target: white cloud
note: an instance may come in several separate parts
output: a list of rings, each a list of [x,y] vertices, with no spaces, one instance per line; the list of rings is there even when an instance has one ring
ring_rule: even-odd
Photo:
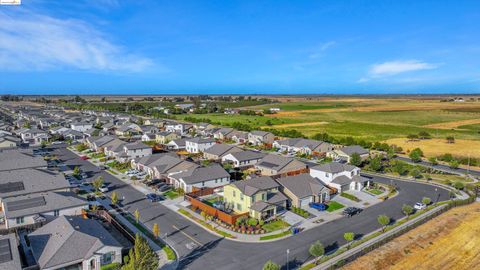
[[[105,35],[84,21],[69,19],[60,19],[26,10],[8,13],[0,11],[0,69],[9,70],[44,70],[64,68],[72,68],[97,71],[120,71],[139,72],[154,64],[151,59],[130,53],[123,47],[110,42]]]
[[[326,42],[317,47],[309,56],[310,59],[315,59],[320,57],[323,56],[324,52],[325,51],[336,44],[336,42],[334,41],[328,41],[330,42]]]
[[[373,65],[369,70],[369,74],[374,77],[377,76],[385,76],[394,75],[407,72],[423,70],[434,69],[438,67],[438,65],[416,60],[401,60],[399,61],[391,61]]]

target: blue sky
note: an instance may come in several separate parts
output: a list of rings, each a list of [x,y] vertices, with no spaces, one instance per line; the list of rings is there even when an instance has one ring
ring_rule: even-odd
[[[22,6],[0,6],[0,93],[24,94],[284,94],[461,93],[480,93],[480,1],[389,1],[385,0],[353,1],[246,1],[216,1],[78,0],[72,1],[22,0]]]

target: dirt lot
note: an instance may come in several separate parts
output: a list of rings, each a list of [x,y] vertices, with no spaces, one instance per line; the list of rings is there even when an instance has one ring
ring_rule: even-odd
[[[439,269],[459,270],[468,269],[479,269],[480,261],[480,203],[475,203],[470,205],[453,209],[409,232],[393,240],[387,244],[363,256],[342,268],[346,270],[395,269],[401,270],[408,269],[422,270]]]
[[[405,138],[397,138],[393,139],[390,139],[386,141],[389,144],[394,144],[402,147],[405,151],[414,149],[418,147],[423,150],[425,157],[438,156],[447,153],[455,154],[465,156],[469,155],[473,158],[480,158],[480,141],[466,140],[457,139],[453,144],[446,143],[446,139],[434,139],[426,140],[410,141]]]

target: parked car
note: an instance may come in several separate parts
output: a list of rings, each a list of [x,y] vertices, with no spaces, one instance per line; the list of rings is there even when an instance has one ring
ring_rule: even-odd
[[[106,185],[102,185],[99,189],[100,192],[105,193],[109,191],[109,189]]]
[[[155,186],[160,183],[161,183],[160,179],[154,179],[150,181],[146,181],[146,185],[150,187]]]
[[[80,156],[80,159],[83,160],[87,160],[90,158],[88,156],[84,155]]]
[[[150,200],[152,202],[156,202],[161,201],[165,199],[163,196],[153,193],[151,193],[146,195],[146,199]]]
[[[418,210],[422,210],[426,208],[427,207],[426,204],[425,204],[418,202],[414,205],[414,209]]]
[[[322,203],[309,203],[309,207],[315,209],[319,211],[322,211],[326,210],[326,205]]]
[[[347,207],[347,208],[343,210],[343,215],[349,217],[350,217],[359,213],[363,211],[363,209],[355,207]]]
[[[161,192],[164,192],[169,190],[173,188],[172,187],[171,185],[165,185],[159,188],[160,193]]]

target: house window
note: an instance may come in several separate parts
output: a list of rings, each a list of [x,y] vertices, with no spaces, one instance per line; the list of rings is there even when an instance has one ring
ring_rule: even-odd
[[[265,194],[266,193],[262,193],[261,197],[262,199],[262,201],[266,201]]]
[[[234,189],[233,192],[233,197],[236,197],[236,193]]]
[[[103,253],[102,260],[103,263],[101,264],[108,264],[112,262],[115,258],[115,253],[113,252],[108,252],[104,254]]]
[[[54,210],[54,216],[59,216],[59,214],[60,210]]]
[[[24,217],[17,217],[16,220],[16,224],[23,224],[24,222]]]
[[[242,192],[240,195],[240,199],[243,201],[244,200],[244,196]]]
[[[238,211],[242,211],[242,205],[237,203],[237,209]]]

